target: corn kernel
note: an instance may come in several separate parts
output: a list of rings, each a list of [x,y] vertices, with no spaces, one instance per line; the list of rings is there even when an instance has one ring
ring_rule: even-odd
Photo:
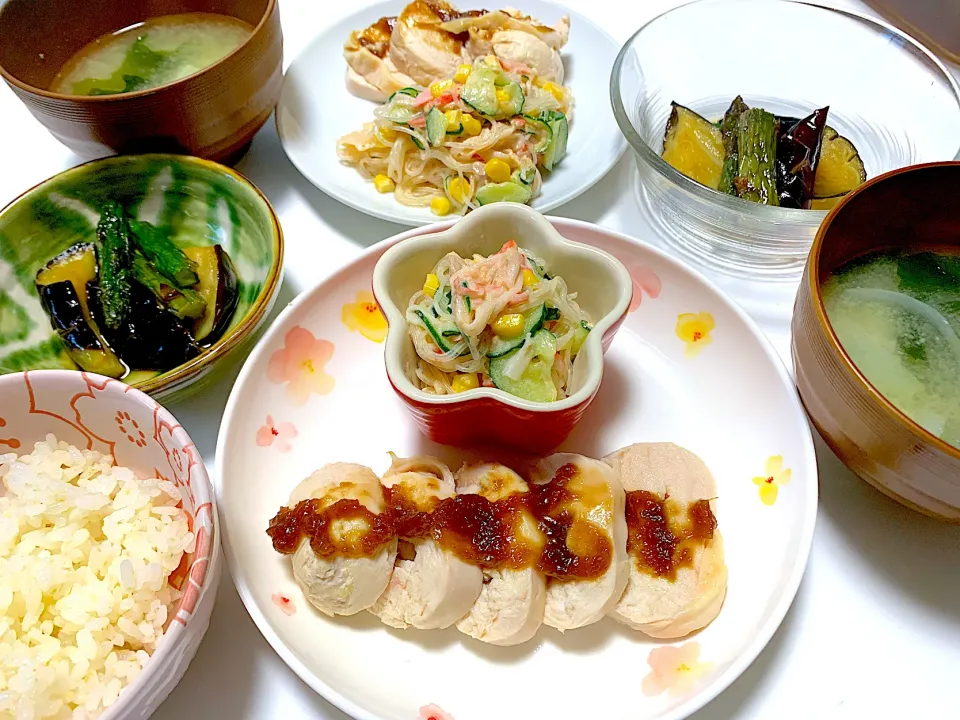
[[[445,112],[446,122],[446,132],[453,132],[458,131],[461,127],[461,111],[458,109],[453,109]]]
[[[522,313],[511,313],[502,315],[495,320],[491,325],[494,333],[501,337],[508,338],[515,338],[520,336],[524,332],[525,319]]]
[[[431,95],[435,98],[439,97],[452,88],[453,82],[452,80],[444,80],[440,81],[437,81],[431,84],[429,88]]]
[[[450,197],[456,202],[462,204],[467,200],[470,194],[470,187],[468,181],[458,177],[452,179],[447,185],[447,190]]]
[[[437,275],[433,273],[426,274],[426,276],[424,284],[422,289],[424,294],[432,298],[439,288],[439,280]]]
[[[500,63],[495,55],[489,54],[484,59],[485,64],[492,67],[500,68]]]
[[[394,142],[399,134],[391,127],[387,127],[385,126],[380,128],[380,134],[383,139],[389,142]]]
[[[540,86],[545,90],[551,93],[558,102],[563,102],[564,98],[564,91],[562,87],[550,81],[545,81]]]
[[[463,114],[462,120],[464,131],[467,135],[474,136],[479,135],[482,130],[482,122],[471,114]]]
[[[458,68],[454,76],[454,81],[461,84],[466,82],[472,72],[472,67],[467,64],[461,64]]]
[[[493,158],[485,164],[485,174],[492,182],[499,183],[508,181],[510,179],[511,169],[507,162],[498,158]]]
[[[376,190],[380,193],[389,193],[394,191],[396,187],[394,181],[384,174],[378,174],[374,179],[374,185]]]
[[[468,374],[459,374],[452,380],[452,388],[456,394],[457,393],[479,388],[479,379],[476,373],[472,373]]]
[[[541,281],[537,276],[532,270],[526,268],[522,270],[523,284],[525,286],[532,286],[537,284]]]
[[[451,207],[451,202],[445,197],[439,196],[433,198],[430,203],[431,212],[439,216],[444,216],[450,213]]]

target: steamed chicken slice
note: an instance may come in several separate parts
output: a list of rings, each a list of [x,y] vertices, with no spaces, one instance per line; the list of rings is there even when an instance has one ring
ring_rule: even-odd
[[[564,69],[559,50],[567,42],[570,26],[569,17],[565,16],[553,28],[542,25],[534,19],[523,15],[518,11],[510,8],[483,14],[476,17],[463,17],[445,23],[442,27],[448,31],[460,33],[465,31],[470,34],[466,44],[466,52],[472,59],[492,54],[499,58],[508,69],[526,67],[542,79],[562,84],[564,77]]]
[[[389,56],[398,71],[410,77],[422,86],[427,86],[433,82],[453,76],[459,65],[469,61],[461,38],[441,28],[443,20],[458,16],[460,12],[443,0],[415,0],[405,7],[397,19],[391,35]]]
[[[627,530],[624,515],[624,492],[614,472],[605,463],[576,454],[560,453],[547,457],[538,464],[533,474],[533,484],[546,485],[560,473],[568,478],[567,489],[571,496],[553,515],[555,521],[565,515],[574,520],[566,537],[566,547],[573,554],[586,558],[593,550],[591,538],[598,536],[610,542],[610,563],[601,576],[588,579],[571,579],[549,578],[547,585],[544,623],[561,631],[582,627],[598,621],[613,608],[621,596],[629,575],[629,560],[626,551]]]
[[[384,17],[363,30],[353,31],[344,46],[344,56],[348,65],[347,88],[358,96],[381,103],[396,91],[409,86],[426,86],[452,76],[460,64],[472,64],[474,60],[491,54],[499,58],[507,70],[531,73],[543,80],[562,84],[565,72],[559,50],[568,42],[570,19],[565,16],[552,28],[513,9],[491,11],[460,11],[443,0],[414,0],[396,17]]]
[[[402,546],[388,587],[369,610],[389,626],[401,629],[412,627],[427,629],[448,627],[468,613],[479,595],[483,584],[483,575],[479,568],[462,561],[431,538],[415,537],[405,538],[402,522],[397,522]],[[401,503],[405,512],[432,512],[440,501],[455,496],[455,484],[452,472],[440,461],[426,456],[403,459],[393,456],[393,462],[382,480],[394,509]]]
[[[709,624],[719,613],[725,596],[727,580],[722,537],[715,529],[712,540],[692,549],[692,561],[688,566],[676,568],[676,576],[674,580],[643,571],[631,557],[629,583],[620,601],[610,613],[611,617],[653,637],[667,639],[683,637]],[[692,452],[671,443],[642,443],[624,447],[604,459],[615,470],[626,492],[647,491],[680,507],[702,500],[710,501],[711,507],[717,492],[715,480],[703,461]]]
[[[295,579],[310,602],[319,610],[328,615],[352,615],[369,607],[380,597],[390,580],[397,551],[397,542],[394,538],[371,557],[318,557],[311,548],[309,540],[304,538],[292,556],[293,572]],[[321,500],[318,510],[326,509],[340,500],[355,500],[372,513],[379,514],[385,510],[384,496],[377,476],[368,467],[347,463],[333,463],[320,468],[297,486],[290,496],[290,506],[294,507],[301,501],[315,498]],[[338,539],[348,541],[351,535],[360,534],[370,529],[365,520],[344,518],[331,522],[330,533]]]
[[[521,569],[494,569],[484,571],[484,584],[479,597],[468,614],[457,623],[457,628],[465,634],[487,643],[503,646],[520,644],[532,638],[542,624],[546,594],[546,579],[533,567]],[[528,491],[527,483],[511,469],[494,462],[463,466],[456,474],[456,486],[458,495],[473,494],[480,495],[493,503]],[[543,538],[533,517],[525,512],[511,524],[511,537],[520,544],[530,547],[542,546]]]
[[[344,56],[348,66],[347,83],[350,92],[360,97],[377,102],[383,102],[396,91],[415,84],[414,80],[398,70],[389,54],[391,38],[397,17],[384,17],[365,29],[352,32],[344,46]]]

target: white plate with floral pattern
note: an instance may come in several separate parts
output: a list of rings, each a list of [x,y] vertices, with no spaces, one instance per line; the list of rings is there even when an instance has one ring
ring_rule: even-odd
[[[714,473],[718,484],[717,516],[725,541],[730,583],[723,610],[707,629],[677,642],[656,642],[609,619],[565,634],[543,627],[532,641],[510,649],[484,645],[451,628],[441,631],[392,631],[368,613],[333,620],[312,609],[293,580],[289,559],[274,552],[265,529],[294,486],[317,467],[332,461],[361,462],[381,474],[389,464],[387,454],[436,453],[456,466],[463,455],[453,448],[435,446],[420,435],[387,381],[382,358],[386,327],[369,291],[376,258],[393,242],[443,226],[414,230],[375,247],[288,306],[245,363],[226,408],[217,448],[216,487],[228,562],[241,597],[260,630],[288,665],[319,693],[352,716],[364,720],[532,718],[603,718],[607,720],[673,720],[688,716],[726,688],[758,655],[782,620],[795,595],[807,561],[817,510],[817,468],[809,426],[788,373],[755,324],[709,281],[663,253],[624,236],[580,221],[551,219],[563,236],[606,249],[625,263],[635,281],[634,305],[607,355],[602,389],[563,448],[597,458],[635,441],[672,441],[699,453]]]
[[[361,212],[404,225],[425,225],[438,220],[429,208],[400,205],[391,194],[379,194],[370,181],[339,161],[336,150],[338,139],[372,121],[375,103],[352,95],[346,87],[346,63],[343,57],[343,44],[353,30],[365,28],[382,17],[399,14],[407,0],[389,0],[360,10],[319,34],[287,69],[276,113],[276,123],[282,147],[293,164],[312,184],[337,200]],[[597,183],[612,168],[626,149],[626,140],[617,128],[609,98],[607,82],[620,47],[617,41],[584,16],[555,3],[542,0],[518,0],[513,4],[525,13],[551,26],[567,14],[571,20],[570,39],[561,52],[566,70],[565,84],[571,88],[575,102],[566,157],[545,180],[540,195],[529,204],[544,213],[574,199]],[[455,3],[464,10],[482,6],[479,1]]]

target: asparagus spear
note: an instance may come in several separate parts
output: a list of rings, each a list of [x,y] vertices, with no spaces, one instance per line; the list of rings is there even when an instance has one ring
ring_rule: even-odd
[[[99,281],[104,320],[107,328],[115,330],[122,324],[129,310],[130,302],[130,268],[131,254],[128,221],[122,206],[113,202],[108,202],[102,212],[97,228],[97,248]]]
[[[742,97],[738,95],[731,103],[723,118],[720,126],[723,142],[725,157],[718,190],[728,194],[737,195],[734,183],[738,169],[738,134],[739,118],[749,107],[743,102]]]
[[[778,124],[774,115],[759,108],[753,108],[742,113],[738,121],[738,172],[734,182],[738,196],[754,202],[776,206],[779,202],[776,184],[776,172],[775,165]]]
[[[154,267],[140,251],[134,251],[132,267],[134,278],[142,285],[152,292],[163,304],[170,311],[179,318],[190,318],[195,319],[201,317],[205,311],[206,303],[197,291],[187,288],[177,288]]]
[[[160,230],[149,223],[131,219],[130,226],[137,245],[144,255],[156,268],[162,275],[174,282],[181,288],[187,288],[195,286],[199,282],[194,263]]]

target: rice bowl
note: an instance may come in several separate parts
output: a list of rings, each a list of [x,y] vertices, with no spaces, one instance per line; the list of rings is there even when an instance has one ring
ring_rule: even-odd
[[[0,375],[0,553],[0,717],[21,720],[57,719],[146,720],[178,683],[197,650],[207,628],[216,596],[220,557],[216,512],[207,473],[194,443],[172,415],[145,394],[115,380],[92,374],[57,370]]]

